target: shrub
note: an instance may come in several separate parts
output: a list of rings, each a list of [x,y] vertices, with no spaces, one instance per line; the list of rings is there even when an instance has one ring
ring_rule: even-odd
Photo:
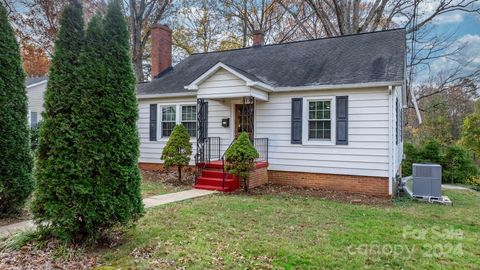
[[[404,176],[408,176],[412,175],[412,164],[418,159],[417,154],[418,156],[418,152],[414,145],[410,143],[405,142],[404,145],[404,152],[405,158],[402,163],[402,173]]]
[[[465,118],[463,124],[461,143],[475,153],[478,159],[480,159],[480,109]]]
[[[250,172],[254,167],[255,159],[259,157],[259,154],[250,141],[247,133],[242,132],[237,139],[226,152],[225,156],[227,163],[226,168],[228,172],[239,177],[243,179],[244,183],[244,188],[245,192],[248,192],[248,179]]]
[[[418,162],[423,163],[435,163],[439,164],[441,161],[441,147],[439,143],[435,140],[431,139],[426,141],[426,142],[421,148],[417,155]]]
[[[480,191],[480,176],[478,175],[476,176],[472,176],[468,178],[467,179],[466,184],[471,185],[474,190],[479,191]]]
[[[6,10],[0,2],[0,214],[15,212],[24,205],[25,200],[29,196],[33,189],[33,182],[31,173],[32,165],[32,158],[30,150],[29,130],[27,124],[27,99],[25,87],[25,74],[22,68],[22,64],[18,45],[15,38],[15,35],[8,21]]]
[[[190,142],[190,136],[186,128],[181,124],[175,126],[173,130],[167,143],[162,152],[161,159],[164,160],[164,165],[167,169],[171,166],[177,166],[178,172],[178,179],[180,183],[182,180],[182,176],[181,174],[183,166],[187,166],[190,160],[190,156],[192,155],[192,146]]]
[[[459,146],[455,145],[446,146],[442,160],[443,178],[444,182],[448,181],[452,183],[465,183],[468,178],[474,177],[478,176],[478,169],[472,158],[470,153],[465,149]]]

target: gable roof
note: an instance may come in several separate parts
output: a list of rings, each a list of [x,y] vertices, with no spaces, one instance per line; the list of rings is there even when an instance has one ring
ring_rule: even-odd
[[[404,28],[384,31],[287,43],[244,48],[233,50],[194,54],[188,57],[158,78],[146,83],[137,84],[137,94],[142,95],[175,94],[188,94],[193,92],[184,88],[219,63],[223,63],[249,79],[263,83],[273,87],[293,87],[352,84],[391,82],[402,83],[404,79],[404,73],[406,46],[406,33]]]

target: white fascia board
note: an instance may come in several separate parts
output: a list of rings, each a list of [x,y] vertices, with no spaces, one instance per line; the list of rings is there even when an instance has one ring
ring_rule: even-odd
[[[149,99],[158,98],[177,97],[184,97],[193,96],[193,97],[197,96],[197,93],[195,92],[182,92],[180,93],[170,93],[160,94],[142,95],[137,95],[137,99]]]
[[[309,86],[287,87],[275,87],[273,88],[273,92],[282,92],[297,91],[320,90],[328,90],[343,89],[362,88],[385,87],[398,85],[402,85],[402,81],[395,81],[393,82],[385,82],[363,83],[349,84],[327,85],[315,85]]]
[[[44,80],[30,85],[27,85],[26,89],[27,87],[27,89],[30,88],[40,85],[47,83],[47,80]]]
[[[198,87],[200,84],[211,76],[221,68],[222,68],[228,71],[246,82],[247,85],[253,85],[258,82],[255,82],[251,80],[246,77],[228,66],[221,62],[219,62],[211,68],[204,73],[190,84],[184,87],[185,89],[190,90],[198,90]]]

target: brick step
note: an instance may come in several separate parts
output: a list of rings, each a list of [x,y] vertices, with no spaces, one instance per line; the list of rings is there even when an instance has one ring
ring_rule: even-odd
[[[221,170],[214,170],[206,169],[202,171],[202,177],[211,178],[216,178],[223,179],[223,171]],[[227,173],[225,173],[225,178],[228,179],[234,179],[235,177],[234,175]]]

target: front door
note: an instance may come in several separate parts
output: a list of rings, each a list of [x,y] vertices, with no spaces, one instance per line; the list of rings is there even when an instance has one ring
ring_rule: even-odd
[[[235,107],[235,115],[234,119],[235,123],[234,129],[235,127],[235,138],[237,138],[240,133],[243,132],[247,132],[251,140],[253,139],[254,127],[254,104],[236,104]]]

